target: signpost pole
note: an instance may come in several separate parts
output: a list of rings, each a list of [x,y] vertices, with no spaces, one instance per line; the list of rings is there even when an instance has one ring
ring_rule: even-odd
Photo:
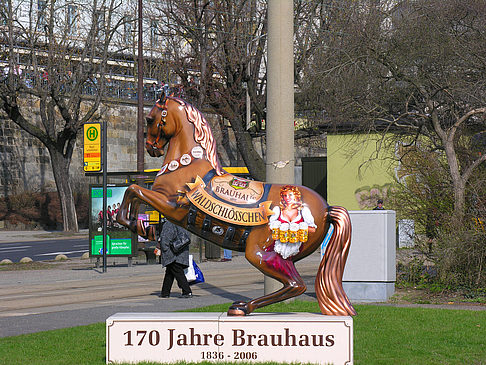
[[[103,273],[106,273],[107,269],[107,121],[105,120],[102,125],[102,153],[103,175],[103,235]]]

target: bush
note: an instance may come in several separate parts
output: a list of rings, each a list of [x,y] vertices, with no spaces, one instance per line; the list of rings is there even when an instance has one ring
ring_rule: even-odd
[[[0,198],[0,220],[6,221],[6,227],[12,229],[34,229],[38,228],[49,229],[62,229],[62,218],[58,194],[55,192],[45,192],[41,193],[35,192],[23,192],[25,193]],[[88,228],[88,222],[89,200],[86,194],[75,194],[75,201],[78,217],[78,221],[80,228]]]
[[[445,233],[441,234],[437,240],[434,254],[440,281],[456,287],[477,288],[486,288],[486,277],[485,273],[486,259],[486,232],[472,229],[464,229],[464,230]]]
[[[426,267],[423,262],[413,261],[401,269],[401,279],[413,284],[426,283],[451,288],[477,290],[486,287],[485,267],[486,263],[486,228],[484,224],[486,216],[486,168],[478,168],[468,181],[466,192],[466,203],[463,222],[459,227],[455,221],[452,184],[441,154],[431,152],[427,149],[409,145],[406,149],[402,147],[400,164],[397,177],[401,178],[389,193],[389,206],[397,211],[397,219],[413,219],[415,223],[415,248],[428,260]],[[469,158],[474,158],[469,149],[464,149],[460,159],[464,161]],[[435,273],[425,273],[424,268],[430,268],[432,263]]]

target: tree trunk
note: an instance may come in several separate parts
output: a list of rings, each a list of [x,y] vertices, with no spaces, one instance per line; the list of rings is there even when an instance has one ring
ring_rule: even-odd
[[[446,156],[448,163],[453,185],[454,197],[454,210],[453,223],[459,225],[463,223],[465,212],[465,181],[461,175],[459,163],[457,157],[455,150],[453,141],[447,140],[443,140],[445,151]]]
[[[63,231],[78,232],[78,224],[73,192],[71,186],[69,172],[70,159],[65,157],[65,156],[54,148],[49,149],[53,173],[60,201],[63,224]]]
[[[454,185],[454,214],[453,221],[459,225],[463,224],[465,213],[465,184],[461,181]]]
[[[235,132],[236,140],[238,146],[238,150],[240,153],[246,166],[247,166],[252,177],[260,181],[264,181],[266,174],[266,170],[264,162],[262,158],[258,153],[253,145],[253,141],[248,131],[243,128],[241,120],[231,121],[231,124]]]

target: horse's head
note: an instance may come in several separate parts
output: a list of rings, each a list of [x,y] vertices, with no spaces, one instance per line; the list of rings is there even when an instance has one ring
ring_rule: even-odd
[[[159,99],[146,117],[147,126],[146,149],[150,156],[155,157],[161,157],[164,153],[163,149],[174,133],[175,132],[174,119],[169,115],[168,108],[168,99],[163,100]]]
[[[181,99],[170,96],[159,99],[146,117],[147,123],[146,151],[153,157],[159,157],[165,154],[163,150],[166,144],[172,139],[171,145],[167,153],[172,149],[173,158],[177,158],[185,153],[189,153],[194,146],[200,145],[204,150],[207,159],[220,175],[224,173],[218,158],[216,151],[216,145],[209,124],[198,110]]]

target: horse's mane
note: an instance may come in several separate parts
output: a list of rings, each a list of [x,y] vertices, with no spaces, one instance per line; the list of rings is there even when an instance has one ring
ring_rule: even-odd
[[[209,162],[216,171],[218,175],[222,175],[225,173],[219,161],[217,154],[216,144],[209,124],[200,111],[190,104],[179,98],[173,97],[168,97],[168,98],[177,102],[183,106],[186,112],[189,121],[195,126],[194,135],[195,141],[200,144],[202,148],[206,151],[206,155]]]

